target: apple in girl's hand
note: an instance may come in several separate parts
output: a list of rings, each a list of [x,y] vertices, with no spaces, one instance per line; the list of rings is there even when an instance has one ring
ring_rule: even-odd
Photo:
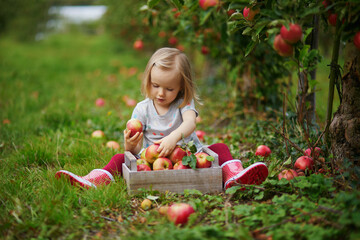
[[[284,170],[278,175],[278,179],[281,180],[283,178],[288,179],[286,180],[290,180],[298,176],[297,172],[296,171],[292,169],[287,169],[289,170]]]
[[[95,104],[97,107],[101,107],[105,105],[105,100],[102,98],[98,98],[97,100],[96,98]]]
[[[151,169],[149,165],[145,164],[140,164],[138,165],[137,166],[137,171],[151,171]]]
[[[296,24],[290,24],[288,29],[283,25],[281,28],[280,33],[281,37],[287,42],[292,44],[297,42],[301,39],[302,35],[302,29],[300,25]]]
[[[167,212],[168,219],[176,225],[183,225],[187,223],[190,215],[195,212],[195,211],[191,205],[186,203],[177,203],[170,206]]]
[[[172,162],[167,158],[162,158],[164,157],[160,158],[159,158],[154,161],[153,165],[153,169],[154,171],[161,170],[168,170],[173,169],[173,167]]]
[[[204,136],[207,134],[205,132],[201,130],[198,130],[195,132],[200,141],[204,141]]]
[[[131,119],[127,122],[126,127],[128,128],[126,129],[131,131],[130,133],[130,137],[134,136],[135,134],[139,132],[140,134],[143,130],[143,125],[140,120],[136,119]]]
[[[197,168],[210,168],[211,166],[211,161],[209,161],[205,158],[210,155],[207,155],[209,154],[202,152],[200,152],[195,154],[197,160],[196,165]]]
[[[255,155],[260,156],[266,157],[270,155],[271,153],[271,152],[270,148],[265,145],[261,145],[259,146],[258,146],[256,150]]]
[[[212,7],[217,5],[219,4],[219,0],[199,0],[199,4],[202,9],[207,10],[208,7]]]
[[[90,135],[94,138],[101,138],[105,137],[105,135],[103,131],[101,130],[97,130],[95,131]]]
[[[141,204],[141,208],[144,210],[148,210],[152,207],[152,203],[150,199],[144,199]]]
[[[186,169],[190,169],[192,168],[186,165],[184,165],[183,166],[182,161],[180,161],[176,163],[175,164],[173,167],[174,170]]]
[[[106,147],[117,150],[120,149],[120,145],[115,141],[109,141],[106,143]]]
[[[314,157],[317,158],[321,155],[319,154],[322,154],[322,151],[319,147],[315,147],[315,150]],[[312,149],[309,148],[305,150],[306,157],[307,156],[312,157]]]
[[[150,146],[146,149],[145,156],[146,161],[150,163],[150,164],[154,163],[154,162],[159,156],[159,154],[158,149],[160,145],[158,144],[154,144]]]
[[[313,168],[314,163],[312,159],[313,158],[311,158],[307,156],[302,156],[298,158],[295,163],[294,166],[295,169],[300,169],[304,171],[308,169],[308,170],[312,170]]]
[[[187,155],[185,150],[183,150],[180,146],[176,146],[172,153],[170,154],[169,158],[173,164],[178,163],[176,162],[182,161],[183,157]]]

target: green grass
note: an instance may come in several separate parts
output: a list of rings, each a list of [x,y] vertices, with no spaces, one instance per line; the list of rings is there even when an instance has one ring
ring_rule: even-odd
[[[267,228],[262,232],[276,239],[320,239],[337,239],[341,236],[357,238],[359,234],[358,214],[360,206],[359,193],[355,187],[345,182],[346,186],[354,188],[352,192],[343,192],[344,187],[337,182],[343,179],[343,175],[333,176],[313,175],[291,183],[275,180],[281,165],[289,158],[284,154],[283,141],[270,130],[266,121],[248,120],[250,122],[238,121],[222,129],[212,129],[206,124],[214,120],[203,115],[204,121],[198,126],[212,133],[205,137],[207,143],[226,142],[235,156],[243,159],[245,165],[262,160],[251,152],[259,141],[273,148],[273,155],[266,160],[270,170],[270,178],[259,188],[251,188],[246,192],[234,189],[226,194],[209,195],[190,190],[183,195],[143,191],[139,195],[129,196],[124,181],[117,177],[116,183],[96,189],[84,190],[72,186],[63,180],[56,180],[54,174],[62,168],[84,176],[94,168],[102,168],[116,152],[104,146],[107,140],[116,140],[122,145],[122,131],[133,110],[122,101],[124,94],[139,101],[143,99],[140,93],[140,81],[137,75],[133,76],[126,74],[129,67],[136,67],[139,74],[145,67],[149,54],[136,52],[125,43],[113,40],[106,35],[99,36],[74,34],[54,35],[43,41],[32,43],[20,43],[8,38],[0,39],[0,235],[4,239],[79,239],[83,238],[158,239],[253,239],[256,229]],[[165,205],[174,202],[189,202],[197,209],[188,226],[176,227],[154,209],[146,212],[139,210],[139,203],[149,194],[159,197],[154,205]],[[206,112],[218,112],[217,106],[224,106],[224,102],[218,101],[201,108]],[[106,134],[106,139],[96,140],[91,138],[91,132],[101,128]],[[96,107],[94,103],[99,96],[105,98],[107,104],[102,108]],[[301,140],[300,132],[292,136],[301,147],[307,147]],[[331,210],[317,211],[319,204]],[[295,159],[298,153],[292,149],[290,158]],[[11,124],[3,122],[7,118]],[[295,216],[297,221],[289,221]]]

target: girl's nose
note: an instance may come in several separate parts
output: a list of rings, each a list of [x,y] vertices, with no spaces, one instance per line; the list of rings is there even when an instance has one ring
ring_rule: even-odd
[[[159,95],[162,96],[164,95],[164,90],[165,89],[161,88],[159,90]]]

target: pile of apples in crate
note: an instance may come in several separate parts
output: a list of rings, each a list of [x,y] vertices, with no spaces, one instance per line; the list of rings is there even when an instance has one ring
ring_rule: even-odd
[[[147,171],[168,170],[175,169],[173,170],[184,169],[190,169],[192,164],[184,165],[183,162],[183,157],[190,157],[193,153],[177,145],[169,156],[159,156],[160,152],[158,150],[160,146],[159,144],[153,144],[148,147],[141,152],[140,159],[137,160],[137,171]],[[196,161],[196,168],[210,168],[213,158],[206,153],[202,152],[199,152],[194,154]],[[142,124],[139,120],[135,119],[130,119],[127,123],[127,129],[131,131],[130,137],[135,135],[136,133],[141,132],[143,128]]]

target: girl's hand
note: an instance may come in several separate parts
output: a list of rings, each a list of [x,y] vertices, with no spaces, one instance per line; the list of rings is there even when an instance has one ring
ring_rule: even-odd
[[[160,147],[158,148],[158,152],[160,152],[159,157],[166,157],[170,155],[175,148],[177,143],[177,139],[173,137],[170,135],[169,135],[153,143],[158,144],[160,144]]]
[[[140,142],[141,142],[143,135],[142,131],[141,133],[137,132],[134,136],[130,137],[130,135],[131,131],[126,129],[124,131],[124,139],[125,151],[129,151],[135,153],[138,147]]]

